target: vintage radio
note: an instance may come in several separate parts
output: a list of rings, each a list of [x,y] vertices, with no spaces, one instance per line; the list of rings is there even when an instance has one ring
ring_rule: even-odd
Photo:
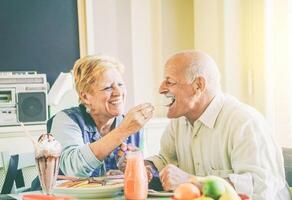
[[[48,114],[47,97],[47,82],[45,74],[38,74],[35,72],[0,72],[0,126],[20,125],[20,121],[25,124],[42,124],[46,123]]]

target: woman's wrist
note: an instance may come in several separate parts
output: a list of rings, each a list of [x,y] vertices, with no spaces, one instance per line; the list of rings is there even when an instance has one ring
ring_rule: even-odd
[[[122,128],[124,127],[120,126],[115,129],[114,130],[114,131],[118,131],[116,132],[125,138],[129,137],[131,134],[128,130],[127,128]]]

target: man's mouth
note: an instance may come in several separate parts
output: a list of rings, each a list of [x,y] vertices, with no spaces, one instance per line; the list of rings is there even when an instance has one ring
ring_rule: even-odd
[[[175,100],[175,96],[169,93],[168,92],[165,96],[168,102],[166,105],[167,107],[171,107],[174,103],[176,99]]]

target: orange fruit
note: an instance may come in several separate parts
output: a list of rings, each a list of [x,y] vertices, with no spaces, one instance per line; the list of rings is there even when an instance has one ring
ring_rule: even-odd
[[[193,199],[201,196],[200,190],[194,185],[190,183],[185,183],[181,184],[175,189],[174,194],[174,199],[179,200],[193,200]]]

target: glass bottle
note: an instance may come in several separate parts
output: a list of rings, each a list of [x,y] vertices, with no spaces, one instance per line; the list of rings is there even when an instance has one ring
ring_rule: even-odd
[[[148,180],[145,166],[144,165],[143,157],[141,152],[140,151],[136,151],[132,152],[128,151],[126,156],[127,160],[126,168],[124,178],[125,176],[124,188],[125,198],[128,200],[143,200],[147,198],[148,192]]]

